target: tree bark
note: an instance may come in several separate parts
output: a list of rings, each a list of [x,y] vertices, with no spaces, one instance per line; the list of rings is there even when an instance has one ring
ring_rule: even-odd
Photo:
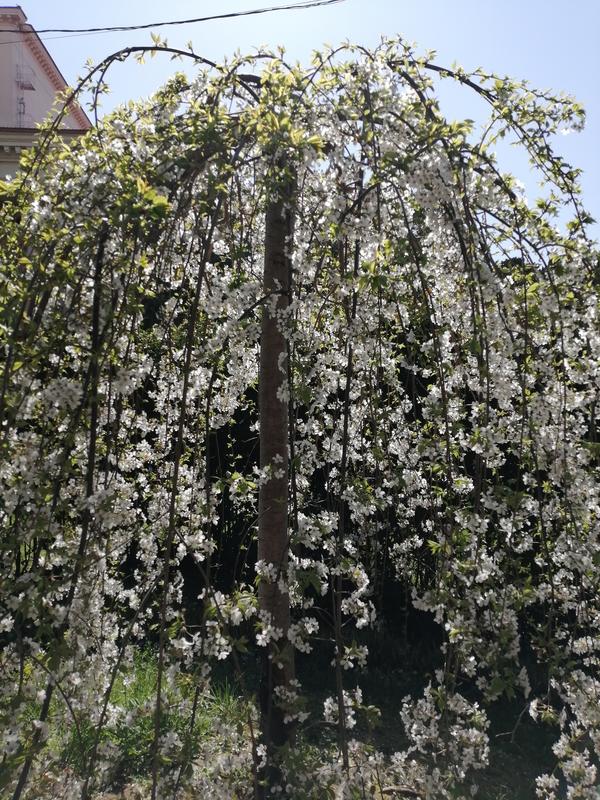
[[[266,211],[265,230],[264,290],[265,297],[261,327],[259,379],[260,451],[260,472],[268,474],[259,491],[258,558],[273,567],[275,580],[261,579],[258,592],[260,609],[280,633],[278,639],[270,639],[265,648],[262,669],[260,693],[261,728],[267,752],[266,784],[276,782],[278,771],[272,757],[290,740],[292,727],[284,722],[285,713],[276,703],[277,688],[287,688],[294,675],[293,649],[287,638],[290,622],[289,595],[286,590],[289,548],[288,519],[289,420],[287,342],[283,324],[287,324],[286,313],[290,303],[291,269],[290,249],[292,244],[293,218],[291,207],[293,196],[293,182],[290,178],[277,199],[269,201]]]

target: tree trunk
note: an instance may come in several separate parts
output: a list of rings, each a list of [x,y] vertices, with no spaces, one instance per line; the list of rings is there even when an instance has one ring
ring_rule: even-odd
[[[291,263],[289,254],[292,242],[293,220],[290,206],[293,196],[293,182],[290,178],[278,199],[269,201],[266,212],[264,276],[265,299],[261,328],[259,380],[260,444],[260,468],[268,473],[259,491],[258,558],[272,566],[273,579],[261,579],[258,592],[260,611],[280,633],[278,639],[268,639],[263,659],[260,694],[261,727],[268,760],[265,778],[267,784],[275,783],[279,774],[272,757],[291,739],[291,726],[284,722],[284,712],[276,703],[277,689],[288,687],[294,675],[293,649],[287,638],[290,621],[289,595],[286,590],[289,540],[288,531],[288,455],[289,421],[287,343],[282,323],[287,324],[286,311],[290,303]]]

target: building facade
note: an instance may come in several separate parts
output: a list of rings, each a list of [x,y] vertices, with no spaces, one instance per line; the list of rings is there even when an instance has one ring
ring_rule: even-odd
[[[0,179],[12,175],[17,171],[22,150],[30,147],[36,134],[37,125],[48,118],[52,112],[57,97],[67,86],[66,81],[39,36],[28,22],[26,16],[20,6],[0,6]],[[79,135],[91,127],[88,118],[78,105],[72,104],[61,123],[61,134],[67,138]]]

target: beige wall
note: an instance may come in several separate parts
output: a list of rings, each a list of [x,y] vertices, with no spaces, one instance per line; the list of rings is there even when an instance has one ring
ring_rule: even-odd
[[[22,151],[31,145],[36,132],[30,129],[14,129],[0,127],[0,180],[4,180],[8,177],[13,177],[19,168],[19,162]]]
[[[0,180],[14,176],[18,168],[22,151],[30,147],[36,134],[36,126],[50,116],[57,95],[65,88],[65,80],[42,42],[27,22],[25,14],[19,6],[0,6],[0,81]],[[83,112],[77,106],[63,118],[61,125],[62,136],[69,137],[89,129],[90,124]]]
[[[14,177],[19,167],[20,156],[24,150],[31,146],[34,139],[38,132],[31,129],[6,128],[0,127],[0,180],[4,180],[8,177]],[[81,135],[84,132],[80,130],[70,130],[64,129],[60,131],[62,139],[68,141]]]
[[[27,23],[23,11],[18,7],[0,6],[0,29],[10,29],[6,32],[0,32],[0,127],[15,128],[33,128],[48,117],[54,103],[57,92],[64,88],[65,84],[63,77],[43,44]],[[74,130],[86,129],[89,125],[82,111],[78,110],[65,116],[62,127]]]

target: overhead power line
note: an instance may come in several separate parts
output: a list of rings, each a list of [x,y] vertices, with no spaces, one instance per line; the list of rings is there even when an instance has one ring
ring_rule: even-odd
[[[59,34],[89,34],[109,32],[123,32],[206,22],[216,20],[259,15],[279,11],[308,9],[321,6],[327,6],[345,2],[345,0],[308,0],[304,2],[300,2],[287,5],[274,6],[235,12],[230,12],[221,14],[181,20],[163,21],[138,25],[83,28],[51,28],[19,31],[24,34],[37,34],[37,35],[54,33]],[[15,33],[15,29],[0,29],[0,33]]]

